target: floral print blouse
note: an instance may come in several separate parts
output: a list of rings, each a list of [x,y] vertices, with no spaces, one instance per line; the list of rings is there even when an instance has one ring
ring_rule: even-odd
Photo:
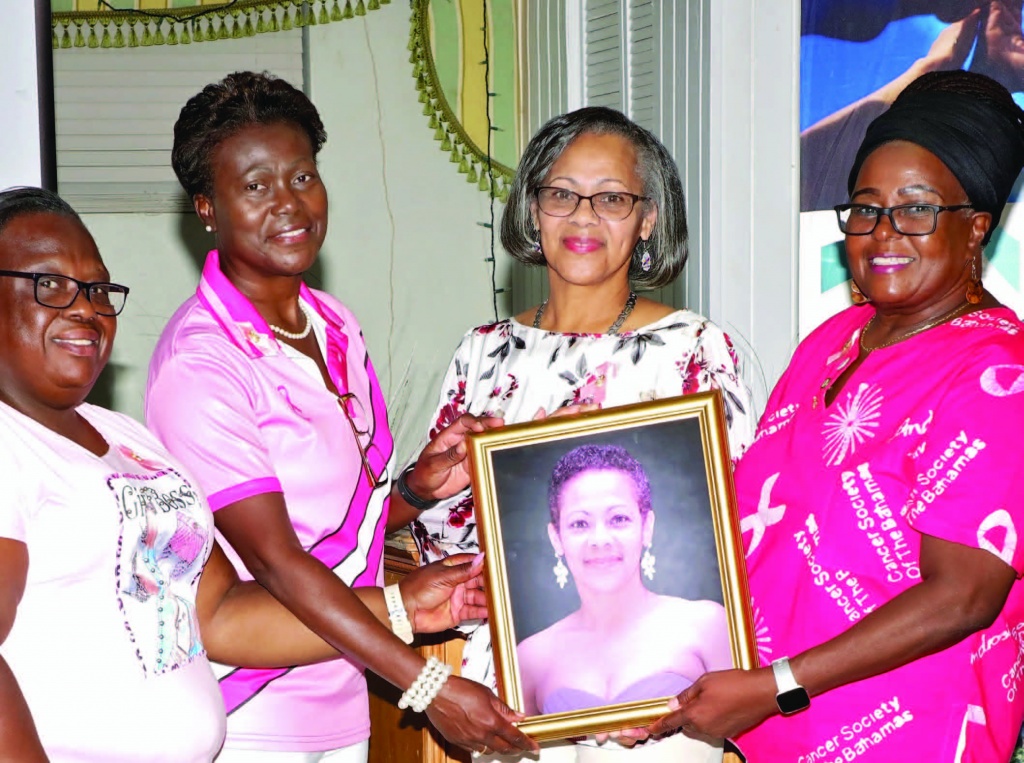
[[[739,376],[736,354],[728,337],[711,321],[688,310],[678,310],[640,329],[615,335],[557,333],[526,326],[510,319],[472,329],[462,338],[444,379],[439,402],[430,426],[430,437],[465,413],[500,416],[509,424],[532,420],[540,408],[549,413],[570,404],[597,403],[606,408],[719,388],[723,393],[732,458],[736,460],[751,441],[756,420],[747,391]],[[468,489],[421,513],[412,527],[423,565],[457,553],[477,553],[478,544],[472,492]],[[465,651],[463,675],[494,686],[486,627],[475,631]]]

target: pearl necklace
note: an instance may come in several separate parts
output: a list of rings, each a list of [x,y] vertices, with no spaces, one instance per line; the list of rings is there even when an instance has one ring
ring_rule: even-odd
[[[309,335],[312,328],[312,321],[308,309],[302,301],[299,301],[299,307],[306,320],[305,328],[299,332],[290,332],[272,324],[268,324],[270,330],[282,338],[293,340],[300,340],[305,338]]]
[[[878,349],[888,347],[902,341],[953,318],[966,308],[971,307],[970,303],[965,301],[954,308],[912,330],[873,347],[869,347],[863,338],[873,323],[877,313],[871,317],[859,335],[859,347],[866,354]]]
[[[622,310],[615,321],[609,328],[606,333],[610,335],[615,335],[633,310],[638,296],[631,290]],[[533,323],[533,328],[540,328],[540,323],[544,313],[548,300],[544,300],[538,308],[535,315]]]

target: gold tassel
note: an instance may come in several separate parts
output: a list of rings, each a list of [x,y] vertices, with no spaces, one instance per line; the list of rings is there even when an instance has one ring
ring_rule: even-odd
[[[252,37],[256,35],[256,31],[252,22],[252,18],[250,14],[246,14],[245,18],[245,22],[243,26],[243,33],[245,37]]]
[[[232,26],[231,37],[234,39],[241,39],[244,35],[242,25],[239,19],[239,11],[232,11]]]
[[[446,131],[441,142],[441,150],[446,152],[451,150],[452,146],[451,142],[450,137]]]
[[[52,49],[59,49],[59,42],[55,26],[52,30],[52,34],[51,45]]]
[[[344,19],[350,19],[354,18],[354,11],[350,0],[346,0],[343,16]]]
[[[154,45],[165,45],[165,38],[163,32],[163,20],[158,20],[155,25],[155,32],[153,41]]]
[[[167,45],[177,45],[179,41],[176,29],[176,22],[170,22],[169,31],[167,37]]]
[[[321,2],[320,9],[319,17],[318,21],[321,25],[330,23],[330,18],[328,13],[326,0],[323,1],[325,2]]]
[[[220,25],[216,37],[217,40],[229,39],[230,37],[227,18],[225,13],[218,14],[220,21]]]
[[[89,30],[88,47],[94,49],[99,47],[99,40],[95,32],[95,28],[92,23],[89,23]]]
[[[180,43],[183,45],[188,45],[192,42],[189,30],[189,25],[187,22],[182,24],[182,30],[180,36]]]
[[[450,156],[450,163],[459,163],[463,161],[458,145],[454,145],[452,149]]]
[[[76,26],[76,33],[74,43],[74,47],[78,48],[85,47],[86,44],[82,29],[85,23]]]
[[[489,193],[491,189],[491,185],[488,179],[488,174],[482,173],[479,181],[478,188],[481,192]]]
[[[368,10],[380,10],[380,4],[379,0],[369,0],[367,7]]]
[[[333,0],[333,3],[330,17],[332,22],[335,22],[343,20],[343,16],[337,0]]]
[[[130,48],[135,48],[139,47],[139,40],[137,34],[135,22],[130,22],[129,27],[129,37],[128,44]]]
[[[69,30],[69,25],[65,24],[63,29],[63,33],[61,41],[61,48],[66,49],[71,48],[73,43],[71,37]]]
[[[366,8],[363,0],[358,0],[355,10],[355,16],[366,16]]]
[[[475,165],[470,164],[467,175],[467,182],[472,183],[478,183],[478,178]],[[461,172],[461,166],[460,169]]]
[[[281,31],[288,31],[293,28],[292,13],[291,7],[284,7],[281,25]]]

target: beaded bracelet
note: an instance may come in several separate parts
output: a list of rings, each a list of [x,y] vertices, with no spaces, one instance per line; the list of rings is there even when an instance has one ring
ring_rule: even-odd
[[[440,661],[437,657],[431,656],[409,689],[403,694],[398,703],[398,709],[410,708],[416,712],[423,712],[437,696],[453,670],[451,666]]]

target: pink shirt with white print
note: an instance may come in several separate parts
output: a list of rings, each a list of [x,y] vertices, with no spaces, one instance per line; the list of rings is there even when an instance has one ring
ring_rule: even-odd
[[[800,345],[772,394],[752,445],[737,467],[736,480],[761,662],[794,655],[840,634],[920,580],[921,534],[986,550],[1021,572],[1024,568],[1024,544],[1017,542],[1024,525],[1024,474],[1019,453],[1024,410],[1024,325],[1006,307],[976,312],[871,353],[827,407],[823,391],[857,356],[859,334],[874,310],[856,306],[829,320]],[[1008,760],[1024,715],[1024,587],[1018,579],[994,624],[949,648],[886,673],[815,696],[808,710],[787,718],[775,716],[737,740],[750,761],[879,763],[899,760],[991,762]]]
[[[304,547],[352,587],[383,584],[382,558],[389,485],[373,488],[366,474],[353,432],[333,392],[284,352],[260,314],[221,272],[216,250],[207,257],[197,294],[177,310],[162,335],[151,362],[146,399],[146,423],[198,479],[214,511],[250,496],[282,491],[296,534]],[[344,658],[317,665],[278,670],[226,669],[218,671],[228,715],[227,748],[317,752],[358,743],[369,736],[367,688],[361,665]],[[371,430],[364,445],[375,476],[393,470],[393,444],[383,399],[356,320],[343,305],[327,294],[302,287],[300,298],[315,311],[314,321],[327,329],[325,360],[336,390],[356,394],[360,404],[349,406],[359,428]],[[242,579],[252,579],[235,552],[220,538]]]

